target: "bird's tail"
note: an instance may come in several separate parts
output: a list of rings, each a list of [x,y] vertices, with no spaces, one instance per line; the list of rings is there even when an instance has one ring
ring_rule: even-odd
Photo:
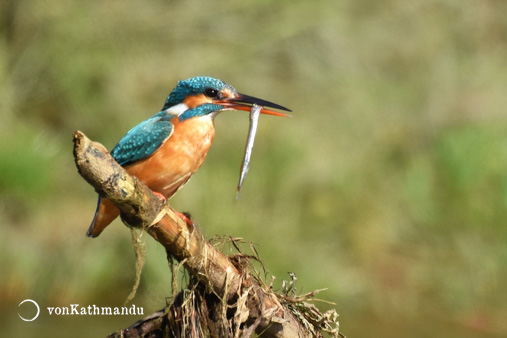
[[[93,238],[97,237],[120,213],[119,209],[107,198],[101,198],[100,195],[98,199],[97,208],[93,220],[86,234],[86,236]]]

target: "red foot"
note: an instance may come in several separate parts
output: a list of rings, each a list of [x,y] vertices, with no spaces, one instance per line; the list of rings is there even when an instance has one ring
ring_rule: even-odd
[[[191,220],[191,215],[188,213],[184,212],[182,213],[175,211],[176,214],[183,220],[184,220],[188,227],[190,231],[193,231],[194,227],[194,223]]]
[[[158,197],[158,198],[162,200],[163,203],[167,202],[166,201],[166,197],[160,193],[155,191],[152,192]]]
[[[191,215],[188,213],[184,212],[182,213],[175,211],[176,214],[183,220],[184,220],[188,227],[190,231],[193,231],[194,227],[194,223],[191,220]],[[152,192],[163,202],[161,203],[166,203],[166,197],[162,194],[158,192],[154,191]]]

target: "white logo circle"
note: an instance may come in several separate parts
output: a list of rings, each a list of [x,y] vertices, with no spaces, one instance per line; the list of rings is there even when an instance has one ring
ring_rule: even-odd
[[[22,305],[22,304],[26,302],[30,302],[34,304],[35,305],[37,309],[37,313],[36,314],[32,319],[28,319],[24,318],[18,313],[18,316],[24,321],[32,321],[36,319],[39,315],[40,313],[40,309],[38,304],[33,300],[29,299],[24,299],[18,306],[18,307]]]

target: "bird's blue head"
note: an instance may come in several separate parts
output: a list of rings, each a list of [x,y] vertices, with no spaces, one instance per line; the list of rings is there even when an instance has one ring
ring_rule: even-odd
[[[261,113],[280,116],[289,116],[285,114],[264,108],[267,107],[288,111],[290,110],[282,106],[263,100],[254,97],[239,93],[230,85],[218,79],[207,77],[195,77],[183,81],[179,81],[175,89],[171,92],[161,110],[171,115],[177,115],[181,121],[192,117],[210,115],[214,116],[219,112],[226,110],[237,110],[250,111],[252,104],[256,104],[263,107]]]

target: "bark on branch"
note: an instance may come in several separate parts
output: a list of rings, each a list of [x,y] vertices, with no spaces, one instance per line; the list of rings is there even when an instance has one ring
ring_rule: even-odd
[[[269,337],[303,337],[312,336],[311,332],[301,324],[289,309],[281,305],[274,294],[265,291],[255,279],[242,273],[233,263],[231,259],[219,251],[206,240],[198,228],[189,229],[186,223],[167,204],[163,204],[153,192],[135,177],[129,175],[124,168],[117,164],[102,145],[91,141],[81,131],[75,131],[74,136],[74,155],[76,165],[81,176],[101,195],[108,198],[120,209],[122,220],[130,227],[142,228],[163,246],[168,253],[183,263],[186,270],[203,285],[209,295],[237,304],[242,295],[246,295],[248,307],[248,318],[243,319],[246,328],[249,322],[250,329]],[[168,310],[156,313],[137,323],[132,327],[121,332],[122,336],[138,335],[145,330],[164,330]],[[252,333],[247,330],[243,334]]]

